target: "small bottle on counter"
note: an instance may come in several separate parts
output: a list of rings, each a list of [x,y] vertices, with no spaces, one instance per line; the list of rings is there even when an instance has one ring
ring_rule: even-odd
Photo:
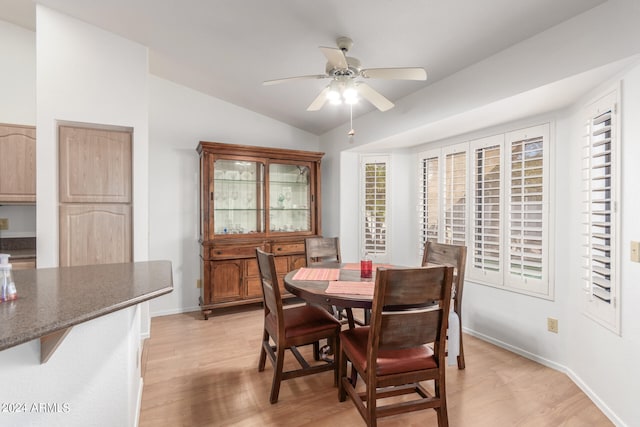
[[[13,300],[17,298],[17,292],[15,284],[13,280],[12,271],[12,265],[8,262],[10,255],[8,254],[0,254],[0,302]]]

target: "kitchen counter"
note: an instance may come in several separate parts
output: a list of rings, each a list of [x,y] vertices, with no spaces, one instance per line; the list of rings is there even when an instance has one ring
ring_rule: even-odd
[[[37,338],[41,339],[42,351],[54,351],[71,327],[78,324],[171,292],[173,288],[171,263],[167,261],[151,261],[144,262],[23,270],[13,272],[18,294],[18,300],[0,303],[0,351]],[[49,358],[50,354],[43,354],[43,362]]]

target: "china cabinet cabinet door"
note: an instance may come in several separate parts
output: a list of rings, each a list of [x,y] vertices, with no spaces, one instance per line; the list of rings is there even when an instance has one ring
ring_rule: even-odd
[[[313,202],[311,188],[311,163],[269,163],[268,189],[269,201],[269,231],[273,233],[310,232],[314,222],[312,206]]]
[[[217,158],[212,158],[211,172],[209,188],[211,192],[209,197],[210,211],[214,213],[209,218],[209,234],[211,239],[229,234],[238,235],[253,235],[264,232],[264,219],[265,215],[264,202],[264,165],[258,162]]]
[[[226,261],[208,262],[210,270],[210,289],[209,291],[210,299],[209,303],[223,302],[238,299],[242,296],[241,290],[242,268],[242,260],[230,260]]]

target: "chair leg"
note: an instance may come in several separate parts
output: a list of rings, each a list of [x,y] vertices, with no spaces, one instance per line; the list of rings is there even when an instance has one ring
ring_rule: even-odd
[[[448,418],[446,396],[446,387],[444,377],[441,381],[435,380],[434,383],[435,394],[440,400],[440,406],[435,408],[437,415],[438,427],[449,427]]]
[[[342,382],[342,378],[346,378],[347,374],[347,358],[342,349],[342,345],[340,342],[339,346],[339,350],[335,353],[337,358],[339,354],[339,358],[338,363],[339,363],[338,384],[338,395],[340,403],[346,401],[346,391]]]
[[[465,363],[464,354],[463,343],[462,324],[461,313],[458,314],[459,320],[459,352],[457,357],[457,361],[458,369],[462,370],[465,369]]]
[[[280,387],[282,379],[284,359],[284,355],[285,349],[281,346],[276,347],[276,360],[274,366],[274,371],[270,396],[270,403],[275,404],[278,400]]]
[[[375,384],[367,382],[366,386],[367,386],[366,394],[367,396],[366,408],[367,416],[366,422],[368,427],[376,427],[377,425],[376,409],[377,405],[376,396],[376,389]]]
[[[269,335],[266,329],[263,333],[263,338],[261,344],[261,348],[259,362],[258,368],[259,372],[265,371],[264,370],[266,360],[266,356],[265,341],[267,346],[269,343]]]

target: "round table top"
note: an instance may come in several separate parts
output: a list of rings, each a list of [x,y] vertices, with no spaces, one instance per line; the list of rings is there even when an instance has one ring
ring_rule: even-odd
[[[372,305],[372,296],[368,295],[342,294],[331,294],[325,293],[330,280],[295,280],[293,279],[299,268],[288,273],[284,278],[284,286],[290,292],[308,302],[323,305],[335,306],[345,308],[360,308],[371,309]],[[364,279],[360,278],[360,269],[342,269],[345,264],[333,263],[324,263],[317,266],[320,268],[340,268],[340,275],[339,279],[345,281],[375,281],[375,271],[373,274],[374,277],[370,279]]]

